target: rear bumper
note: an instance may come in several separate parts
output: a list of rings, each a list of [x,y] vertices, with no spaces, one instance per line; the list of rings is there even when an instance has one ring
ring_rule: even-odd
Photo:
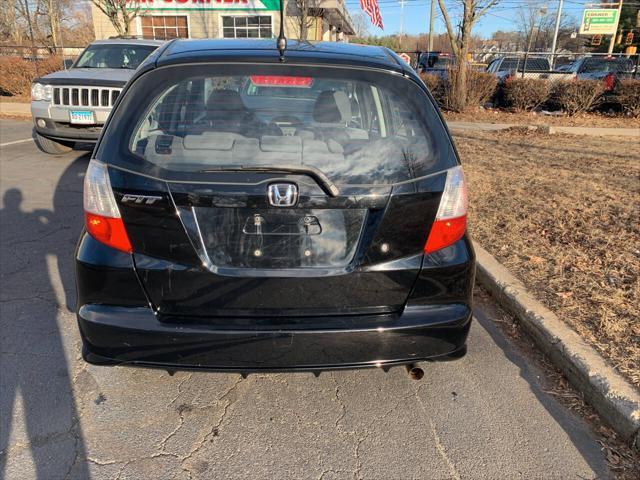
[[[224,371],[305,370],[370,367],[406,363],[463,354],[471,320],[471,312],[467,305],[454,304],[407,308],[401,315],[374,315],[345,317],[344,328],[322,329],[228,329],[210,325],[160,322],[149,308],[131,308],[86,304],[78,311],[78,320],[84,345],[83,356],[90,363],[102,365],[119,365],[123,364],[176,369],[204,369]],[[313,323],[318,325],[318,318],[313,318]]]

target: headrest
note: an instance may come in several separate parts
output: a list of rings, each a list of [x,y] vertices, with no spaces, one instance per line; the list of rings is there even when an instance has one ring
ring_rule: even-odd
[[[322,91],[319,95],[315,103],[313,114],[314,121],[320,123],[336,123],[347,124],[351,119],[351,105],[348,97],[343,91]]]
[[[222,113],[226,112],[241,113],[247,112],[247,108],[244,104],[240,95],[237,91],[231,90],[214,90],[210,95],[207,102],[207,110],[210,112],[218,112]]]

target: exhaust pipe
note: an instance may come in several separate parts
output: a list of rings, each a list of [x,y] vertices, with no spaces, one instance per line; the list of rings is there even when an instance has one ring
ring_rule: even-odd
[[[407,372],[411,379],[415,380],[419,380],[423,378],[424,374],[424,373],[423,369],[414,364],[407,364],[405,367]]]

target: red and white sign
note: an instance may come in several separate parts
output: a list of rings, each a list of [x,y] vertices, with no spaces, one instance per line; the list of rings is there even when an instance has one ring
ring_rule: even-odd
[[[404,53],[400,53],[399,56],[404,62],[410,65],[411,61],[411,57],[408,54]]]

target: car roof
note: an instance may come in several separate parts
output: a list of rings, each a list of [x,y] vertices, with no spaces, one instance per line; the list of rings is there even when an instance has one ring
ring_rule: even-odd
[[[157,66],[187,63],[210,62],[222,61],[231,62],[280,63],[275,39],[199,39],[197,40],[175,40],[165,47],[156,59]],[[293,63],[338,65],[368,68],[378,68],[405,73],[412,71],[408,65],[392,51],[384,47],[336,42],[300,42],[289,39],[285,55],[285,61]]]
[[[105,45],[114,44],[133,45],[154,46],[158,47],[162,45],[167,42],[163,40],[144,39],[134,38],[110,38],[112,39],[96,40],[92,42],[91,41],[91,45]]]

